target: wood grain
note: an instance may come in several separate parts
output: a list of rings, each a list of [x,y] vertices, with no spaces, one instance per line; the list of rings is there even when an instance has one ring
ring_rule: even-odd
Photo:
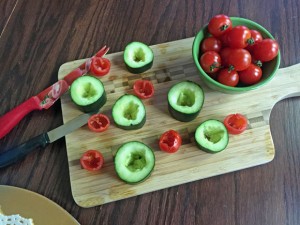
[[[216,14],[224,13],[233,16],[239,16],[253,20],[268,29],[279,42],[282,56],[281,67],[284,68],[300,62],[300,14],[299,0],[279,1],[281,0],[266,1],[254,0],[250,1],[224,0],[211,1],[147,0],[118,1],[114,0],[101,1],[85,0],[64,1],[56,0],[19,0],[0,39],[0,116],[30,97],[38,93],[56,81],[58,71],[61,65],[67,62],[88,57],[97,49],[105,44],[111,47],[111,53],[122,51],[128,42],[138,40],[152,45],[191,37]],[[72,197],[65,140],[61,139],[42,150],[29,155],[25,159],[14,165],[0,170],[0,184],[22,187],[41,194],[56,202],[64,208],[83,225],[90,224],[137,225],[142,224],[171,225],[197,225],[201,224],[220,225],[254,225],[258,224],[287,225],[297,225],[300,220],[300,148],[299,144],[300,128],[300,97],[281,100],[272,109],[270,119],[270,126],[276,153],[272,162],[259,166],[172,187],[165,189],[87,209],[77,206]],[[37,135],[57,127],[63,123],[61,105],[57,103],[46,111],[30,113],[9,135],[0,140],[0,151],[27,140]],[[14,0],[0,0],[1,11],[0,24],[9,17]]]
[[[18,0],[14,0],[12,1],[1,1],[0,4],[0,12],[1,16],[0,21],[0,40],[1,38],[1,37],[4,32],[4,31],[8,24],[11,17],[18,2]]]
[[[92,132],[85,126],[66,136],[66,142],[72,191],[76,203],[83,207],[90,207],[130,197],[197,180],[259,165],[269,162],[275,157],[275,151],[269,125],[269,119],[270,113],[275,103],[286,97],[300,96],[300,64],[287,68],[281,69],[273,80],[263,88],[240,95],[231,95],[219,93],[208,88],[201,81],[191,55],[192,50],[193,38],[180,40],[151,46],[155,58],[153,67],[148,71],[142,74],[131,74],[126,70],[123,60],[123,52],[106,55],[112,62],[111,72],[101,79],[106,89],[108,101],[101,111],[111,118],[111,108],[116,100],[121,96],[127,93],[133,93],[132,88],[134,82],[138,79],[148,79],[154,83],[155,95],[150,99],[144,102],[146,106],[147,118],[145,126],[141,129],[133,131],[124,131],[112,124],[109,130],[101,134]],[[156,158],[156,165],[151,177],[140,185],[128,185],[118,179],[114,170],[113,159],[114,153],[118,147],[128,141],[140,141],[148,145],[154,150]],[[232,113],[242,113],[249,119],[249,129],[244,133],[237,136],[230,136],[230,142],[226,150],[218,154],[211,154],[202,152],[196,147],[193,135],[197,126],[205,120],[210,119],[224,120],[225,116]],[[169,89],[172,85],[183,80],[189,80],[199,83],[203,88],[205,95],[205,101],[200,114],[193,122],[184,123],[175,120],[168,114],[166,97]],[[176,154],[165,154],[158,149],[158,141],[161,134],[170,129],[176,129],[184,139],[184,144]],[[103,153],[105,160],[105,167],[98,173],[90,173],[80,168],[79,158],[87,149],[96,149]],[[64,123],[82,114],[70,99],[69,94],[62,97],[62,108]],[[59,71],[58,78],[62,78],[70,71],[82,64],[84,60],[80,60],[62,65]],[[264,99],[258,100],[260,96],[264,96]],[[248,100],[243,102],[243,98]]]

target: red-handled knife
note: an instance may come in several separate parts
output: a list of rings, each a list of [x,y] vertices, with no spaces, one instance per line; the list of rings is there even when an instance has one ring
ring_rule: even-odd
[[[0,119],[0,139],[3,137],[13,129],[27,114],[34,110],[38,110],[47,109],[51,107],[66,91],[68,91],[69,87],[75,79],[85,74],[89,71],[91,62],[91,57],[88,60],[77,68],[66,75],[63,79],[58,81],[38,94],[38,95],[32,97],[4,115]],[[102,57],[108,52],[109,48],[105,46],[99,50],[93,57]]]

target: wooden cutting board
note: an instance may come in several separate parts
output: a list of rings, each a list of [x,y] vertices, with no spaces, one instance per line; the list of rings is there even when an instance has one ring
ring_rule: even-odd
[[[181,40],[151,46],[154,52],[155,60],[152,69],[142,74],[135,75],[128,72],[124,65],[122,52],[106,55],[113,63],[109,74],[101,78],[107,93],[108,100],[101,112],[111,117],[111,108],[117,98],[126,93],[133,93],[132,86],[136,79],[148,79],[152,81],[155,87],[155,95],[150,99],[144,101],[147,113],[147,121],[142,129],[133,131],[126,131],[118,128],[112,123],[108,130],[103,133],[97,133],[91,132],[86,125],[65,137],[66,143],[72,192],[74,199],[79,206],[90,207],[99,205],[193,181],[259,165],[272,161],[275,155],[275,151],[269,124],[270,113],[274,104],[283,98],[300,95],[300,64],[286,68],[280,69],[274,79],[268,84],[260,89],[248,92],[244,94],[232,95],[216,92],[206,87],[200,79],[192,58],[192,47],[193,37]],[[156,158],[156,166],[150,178],[142,183],[134,185],[126,184],[118,179],[114,170],[113,157],[116,150],[122,143],[135,140],[140,141],[150,146],[154,150]],[[240,135],[231,135],[228,147],[222,152],[215,154],[206,153],[196,148],[194,140],[194,131],[201,122],[207,119],[214,119],[223,120],[225,116],[232,113],[241,113],[247,116],[249,123],[248,129]],[[192,122],[178,122],[170,116],[167,109],[167,93],[170,86],[182,80],[191,80],[197,82],[203,87],[205,94],[205,102],[199,116]],[[159,151],[158,140],[161,134],[170,129],[174,129],[180,132],[183,139],[183,145],[177,153],[170,154]],[[80,168],[79,158],[87,149],[96,149],[103,153],[105,161],[104,167],[101,171],[92,173]],[[65,94],[61,100],[64,123],[82,114],[71,101],[69,95]],[[67,73],[81,64],[85,60],[78,60],[61,65],[57,78],[62,79]]]

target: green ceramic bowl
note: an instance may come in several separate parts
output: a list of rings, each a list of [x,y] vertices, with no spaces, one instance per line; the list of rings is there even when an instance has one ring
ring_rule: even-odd
[[[218,91],[225,93],[231,94],[235,94],[242,93],[259,88],[263,86],[271,80],[275,75],[279,67],[281,58],[280,55],[280,50],[276,58],[271,61],[264,63],[262,69],[263,73],[261,81],[259,83],[249,86],[243,86],[239,84],[238,86],[234,87],[227,86],[220,83],[211,78],[201,67],[199,61],[200,49],[200,45],[203,39],[209,36],[207,25],[199,31],[195,37],[193,44],[192,51],[194,61],[199,72],[201,78],[206,85],[212,89]],[[250,20],[242,18],[236,17],[231,17],[232,25],[235,26],[240,25],[244,25],[251,29],[256,29],[262,34],[263,38],[270,38],[275,39],[265,28],[258,24]]]

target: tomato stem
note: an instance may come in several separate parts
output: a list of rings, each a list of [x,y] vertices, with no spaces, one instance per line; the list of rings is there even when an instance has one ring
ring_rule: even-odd
[[[230,72],[236,69],[235,68],[233,65],[232,66],[231,64],[228,68],[228,72]]]
[[[254,63],[256,66],[261,67],[262,67],[262,62],[260,60],[256,60]]]
[[[214,69],[216,68],[220,68],[222,67],[217,65],[219,64],[216,62],[215,62],[210,66],[210,70],[212,73]]]
[[[250,38],[246,41],[248,45],[254,45],[255,44],[255,40],[252,38]]]
[[[230,26],[226,24],[220,27],[221,32],[222,31],[226,30],[226,29]]]

